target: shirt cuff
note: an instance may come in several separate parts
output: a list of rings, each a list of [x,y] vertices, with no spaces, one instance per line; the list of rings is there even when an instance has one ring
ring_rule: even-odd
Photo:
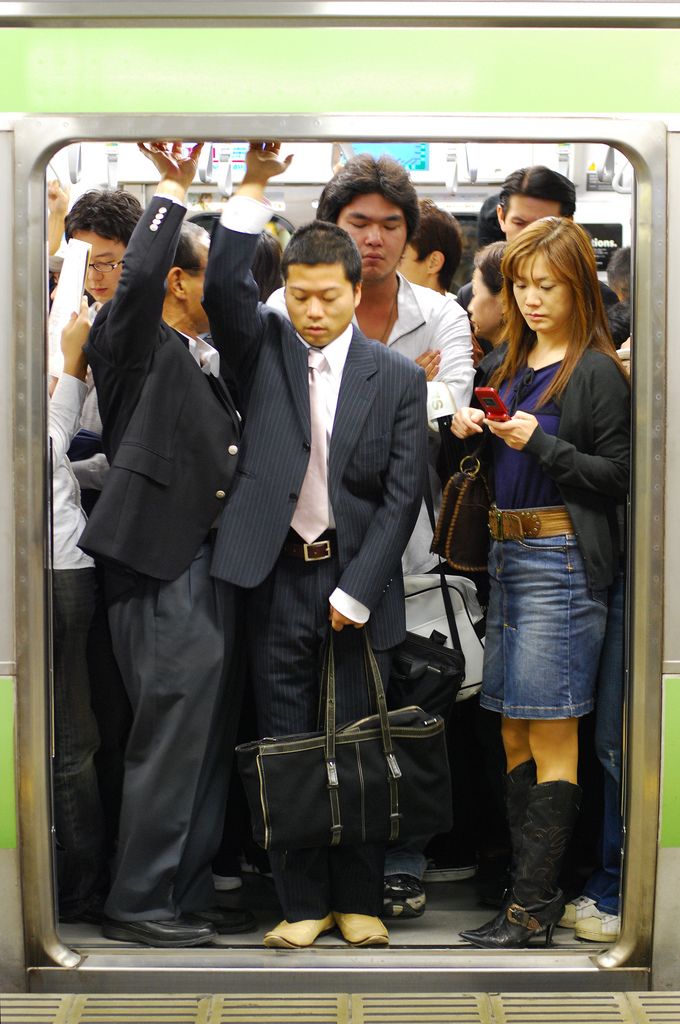
[[[329,602],[339,613],[354,622],[364,624],[368,621],[370,614],[370,610],[361,603],[337,587],[330,597]]]
[[[153,197],[168,201],[180,206],[186,210],[188,208],[186,203],[179,199],[173,196],[170,196],[161,192],[155,192]]]
[[[439,418],[456,415],[457,407],[453,395],[449,386],[446,382],[437,380],[427,382],[427,398],[428,420],[435,421]]]
[[[86,396],[88,389],[86,382],[81,380],[66,373],[62,373],[59,378],[51,397],[50,401],[65,407],[74,412],[79,414]]]
[[[239,233],[250,234],[259,234],[272,217],[273,209],[268,200],[260,201],[248,196],[242,196],[236,195],[227,203],[221,215],[220,222],[224,227]]]

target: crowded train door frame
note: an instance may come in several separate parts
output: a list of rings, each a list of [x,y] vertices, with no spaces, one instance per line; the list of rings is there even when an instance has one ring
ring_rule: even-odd
[[[252,991],[252,971],[258,972],[256,986],[279,992],[307,987],[337,991],[384,990],[388,971],[390,988],[422,987],[422,971],[427,971],[430,990],[470,990],[470,970],[479,973],[474,988],[520,988],[527,971],[533,971],[531,984],[544,990],[572,988],[644,988],[651,961],[659,802],[663,570],[662,516],[665,463],[666,156],[667,132],[662,123],[609,118],[571,117],[404,115],[238,115],[30,116],[14,119],[15,149],[14,361],[16,530],[16,623],[20,789],[21,866],[28,965],[33,987],[48,991],[105,989],[159,991],[225,991],[225,971],[230,990]],[[623,927],[619,941],[601,958],[576,951],[523,951],[507,958],[464,949],[395,949],[381,954],[316,950],[274,960],[265,949],[249,952],[212,949],[178,951],[126,950],[80,953],[65,947],[56,930],[49,829],[48,730],[45,693],[47,636],[44,554],[46,476],[45,451],[45,338],[45,170],[48,159],[59,148],[77,141],[132,141],[147,137],[206,139],[279,138],[287,141],[374,140],[601,142],[620,149],[633,165],[636,177],[634,240],[635,309],[633,507],[630,589],[630,694]],[[107,974],[115,962],[115,981]]]

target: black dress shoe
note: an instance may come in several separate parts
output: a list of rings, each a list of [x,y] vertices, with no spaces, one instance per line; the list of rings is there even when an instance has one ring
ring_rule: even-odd
[[[205,920],[200,921],[183,916],[177,918],[157,921],[142,920],[132,921],[122,921],[104,917],[102,924],[102,932],[105,938],[138,943],[155,947],[172,948],[189,947],[209,943],[216,936],[216,928]]]
[[[183,914],[184,919],[198,923],[209,923],[217,933],[223,935],[255,931],[256,922],[252,913],[248,910],[234,909],[229,909],[218,906],[214,906],[205,910],[197,911],[188,911]]]

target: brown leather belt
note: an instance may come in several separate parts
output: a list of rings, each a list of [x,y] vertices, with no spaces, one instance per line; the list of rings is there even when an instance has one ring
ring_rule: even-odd
[[[328,531],[312,543],[306,543],[291,532],[294,539],[288,539],[284,544],[281,553],[285,556],[301,559],[307,562],[315,562],[330,559],[336,552],[336,535],[334,531]]]
[[[501,510],[492,506],[488,513],[489,528],[492,538],[497,541],[556,536],[575,533],[573,525],[565,506],[519,509],[521,510]]]

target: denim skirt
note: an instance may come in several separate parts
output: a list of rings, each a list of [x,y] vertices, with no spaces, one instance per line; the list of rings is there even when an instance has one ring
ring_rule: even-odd
[[[593,708],[598,665],[604,638],[607,614],[607,590],[595,592],[588,587],[583,560],[574,535],[552,537],[492,542],[489,558],[490,595],[487,619],[481,706],[516,719],[555,719],[583,716]]]

